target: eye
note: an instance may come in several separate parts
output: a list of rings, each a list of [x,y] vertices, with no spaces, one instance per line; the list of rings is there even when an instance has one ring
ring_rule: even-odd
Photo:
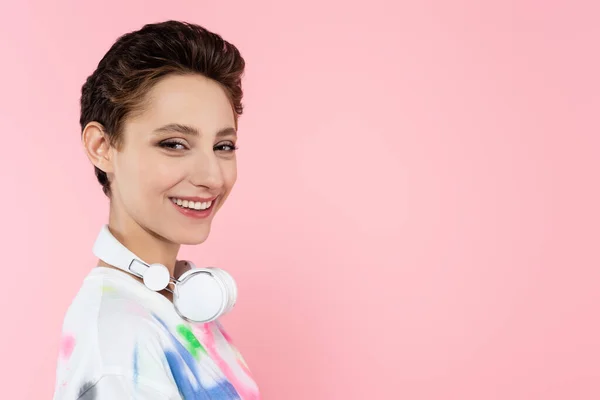
[[[171,139],[158,143],[161,148],[166,148],[166,149],[179,151],[188,149],[188,148],[185,142],[177,140]]]
[[[230,142],[226,142],[220,144],[215,147],[215,150],[220,151],[224,151],[230,153],[234,152],[236,150],[240,148],[236,147],[234,143]]]

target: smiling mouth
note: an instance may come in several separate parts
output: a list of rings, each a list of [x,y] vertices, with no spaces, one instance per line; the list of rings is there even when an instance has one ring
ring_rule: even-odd
[[[215,202],[215,199],[207,201],[195,201],[177,198],[169,198],[174,204],[183,209],[193,211],[205,211],[210,209]]]

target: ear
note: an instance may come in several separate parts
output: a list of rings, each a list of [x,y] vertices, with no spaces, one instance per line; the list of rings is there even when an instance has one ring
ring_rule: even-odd
[[[113,149],[109,142],[108,138],[104,132],[102,125],[96,122],[90,122],[85,128],[82,134],[82,142],[87,156],[91,163],[99,169],[108,174],[113,172],[113,168],[111,160]]]

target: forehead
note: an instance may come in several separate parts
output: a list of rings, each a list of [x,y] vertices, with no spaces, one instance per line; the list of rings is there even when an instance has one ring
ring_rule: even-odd
[[[224,128],[235,127],[234,111],[224,89],[216,82],[203,76],[196,74],[192,75],[169,75],[163,78],[153,86],[147,94],[145,103],[141,112],[131,119],[131,124],[143,127],[145,129],[153,129],[170,124],[177,124],[193,126],[203,133],[210,135],[216,133]]]

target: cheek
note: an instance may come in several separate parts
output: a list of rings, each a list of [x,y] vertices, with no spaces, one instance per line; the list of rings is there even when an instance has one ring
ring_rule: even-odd
[[[185,164],[181,162],[181,160],[158,159],[145,168],[145,170],[140,178],[144,181],[147,190],[156,193],[162,193],[170,189],[186,178],[187,174]]]
[[[237,166],[235,161],[231,161],[230,163],[223,167],[223,176],[224,182],[228,189],[232,189],[231,188],[235,183],[237,179]]]
[[[127,197],[136,199],[143,198],[148,199],[150,195],[162,193],[174,186],[185,177],[185,170],[181,163],[160,157],[145,156],[147,157],[131,157],[126,160],[122,160],[119,167],[118,175],[119,185],[122,192],[127,194]]]

